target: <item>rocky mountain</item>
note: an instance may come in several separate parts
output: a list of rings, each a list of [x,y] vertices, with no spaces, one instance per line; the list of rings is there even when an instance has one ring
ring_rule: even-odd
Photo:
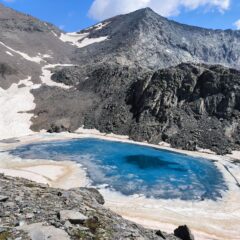
[[[66,44],[59,39],[61,31],[50,23],[42,22],[30,16],[15,11],[0,4],[0,74],[0,88],[6,89],[10,87],[12,83],[17,83],[21,80],[31,75],[32,82],[36,83],[40,83],[39,77],[42,73],[41,68],[43,65],[57,63],[70,63],[70,60],[73,49],[70,45]]]
[[[52,132],[51,126],[56,126],[54,131],[59,129],[73,131],[81,124],[88,128],[96,128],[103,132],[112,132],[117,134],[126,135],[137,141],[146,141],[157,144],[161,141],[169,142],[173,146],[195,151],[199,148],[210,149],[220,154],[225,154],[234,149],[239,149],[240,143],[240,123],[240,71],[216,65],[209,66],[202,64],[184,64],[156,71],[147,71],[141,68],[133,68],[106,64],[95,67],[94,71],[85,75],[79,66],[57,71],[52,77],[55,81],[75,86],[79,95],[73,95],[74,90],[69,90],[71,97],[67,97],[66,91],[61,93],[57,89],[50,98],[46,98],[49,94],[47,89],[34,90],[34,94],[38,102],[35,114],[41,113],[47,109],[46,118],[40,117],[35,120],[32,126],[34,130],[39,130],[45,125]],[[65,104],[60,103],[60,96],[64,96]],[[52,119],[52,125],[44,121],[44,119]],[[79,96],[79,101],[77,105],[72,104]],[[50,100],[53,105],[49,109],[48,102]],[[71,103],[71,111],[67,110]]]
[[[232,67],[239,68],[240,64],[240,55],[238,50],[240,47],[240,31],[225,30],[227,31],[205,29],[186,25],[171,21],[158,15],[149,8],[145,8],[129,14],[117,16],[106,20],[102,23],[103,28],[95,27],[79,32],[82,33],[89,33],[89,37],[93,38],[107,36],[108,40],[104,41],[97,45],[90,45],[83,49],[77,51],[77,60],[82,64],[101,62],[114,62],[122,65],[139,66],[149,68],[156,70],[158,69],[177,65],[183,62],[203,63],[214,64],[220,64]]]
[[[240,72],[236,70],[227,68],[217,65],[210,66],[206,65],[180,64],[178,66],[156,71],[146,80],[134,82],[128,96],[127,103],[131,105],[131,111],[137,124],[132,128],[132,132],[138,140],[139,136],[150,141],[159,142],[161,135],[161,140],[169,142],[172,146],[186,148],[190,150],[197,150],[198,147],[205,149],[210,149],[220,154],[224,154],[231,151],[231,149],[238,149],[240,142],[240,128],[239,124],[240,120]]]
[[[0,114],[0,130],[2,139],[29,134],[43,130],[51,132],[66,131],[74,131],[80,127],[95,128],[103,132],[127,135],[136,140],[157,143],[161,141],[169,142],[172,146],[191,150],[206,148],[224,154],[240,147],[239,131],[239,73],[240,63],[240,31],[204,29],[180,24],[162,17],[148,8],[139,10],[132,13],[111,18],[77,33],[65,33],[48,23],[40,21],[30,16],[19,13],[0,5],[0,94],[0,103],[2,107]]]
[[[0,214],[1,218],[0,227],[0,239],[22,239],[26,240],[30,239],[37,240],[45,239],[58,240],[67,240],[71,239],[75,240],[112,239],[130,239],[128,240],[153,239],[160,240],[164,239],[169,240],[194,239],[189,230],[186,226],[182,226],[175,230],[175,234],[167,234],[158,230],[148,230],[138,225],[123,219],[123,218],[107,209],[103,207],[104,202],[103,198],[97,190],[88,188],[82,188],[67,190],[56,189],[50,188],[45,185],[37,184],[33,182],[19,178],[17,182],[14,178],[1,176],[0,174]]]

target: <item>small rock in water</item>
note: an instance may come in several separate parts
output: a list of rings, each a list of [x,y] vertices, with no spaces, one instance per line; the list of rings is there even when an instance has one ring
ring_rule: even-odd
[[[183,226],[179,226],[178,228],[174,230],[174,235],[179,238],[183,240],[194,240],[194,236],[192,235],[191,230],[187,227],[189,226],[184,225]]]
[[[63,210],[59,212],[59,216],[60,220],[66,221],[67,220],[72,224],[82,224],[89,218],[79,212],[71,210]]]

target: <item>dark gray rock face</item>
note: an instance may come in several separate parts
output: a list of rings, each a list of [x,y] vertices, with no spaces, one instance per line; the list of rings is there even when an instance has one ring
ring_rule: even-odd
[[[240,114],[240,72],[220,66],[185,64],[157,71],[147,71],[141,68],[132,68],[106,64],[96,66],[86,75],[81,69],[76,67],[60,70],[55,75],[55,81],[69,84],[68,76],[72,70],[74,77],[72,83],[76,89],[72,91],[71,96],[76,96],[64,102],[57,101],[50,106],[37,96],[43,96],[47,90],[43,88],[34,93],[37,100],[37,108],[34,113],[40,117],[33,121],[35,129],[52,129],[48,119],[52,119],[52,123],[60,120],[59,113],[66,112],[61,120],[68,119],[69,125],[68,130],[73,131],[83,124],[86,128],[96,128],[103,132],[112,132],[118,134],[127,135],[136,140],[157,143],[163,140],[176,147],[195,151],[198,147],[212,150],[220,154],[228,153],[232,149],[239,149],[239,138],[240,128],[239,124]],[[55,90],[53,99],[67,99],[64,92]],[[81,107],[84,96],[88,99],[96,99],[88,103],[88,108]],[[82,98],[82,101],[75,103],[77,96]],[[71,105],[71,111],[67,111],[67,105]],[[59,121],[59,129],[63,126]],[[40,115],[45,111],[44,118]]]
[[[65,78],[68,85],[68,80],[65,73],[69,74],[69,71],[73,71],[73,75],[76,75],[74,84],[75,89],[64,90],[64,89],[41,87],[43,88],[31,91],[34,95],[37,106],[34,113],[37,118],[33,119],[32,129],[36,131],[43,129],[50,130],[52,124],[57,124],[60,129],[63,126],[67,127],[69,131],[73,131],[83,125],[90,128],[95,127],[105,132],[115,132],[116,130],[123,134],[129,133],[131,127],[132,115],[130,111],[130,106],[125,103],[126,91],[131,88],[131,83],[138,79],[142,79],[144,76],[144,72],[140,67],[139,69],[106,64],[102,64],[91,67],[93,69],[86,74],[81,67],[77,68],[78,67],[67,68],[67,71],[63,70],[59,70],[55,75],[55,81],[64,82]],[[139,73],[143,71],[143,76]],[[49,105],[49,100],[52,104]],[[66,122],[70,123],[67,126]]]
[[[163,238],[157,234],[155,230],[149,230],[124,219],[118,215],[112,212],[99,203],[98,199],[102,197],[98,191],[85,188],[80,188],[68,190],[55,189],[20,178],[16,179],[0,175],[1,194],[4,194],[5,201],[0,201],[0,214],[1,218],[0,239],[48,239],[77,240],[81,239],[85,240],[102,239],[110,240],[121,239],[127,239],[132,240],[136,239],[157,240],[165,239],[170,240],[180,240],[172,234],[162,233]]]
[[[6,79],[6,76],[14,74],[18,73],[17,72],[16,70],[7,64],[5,63],[0,63],[0,74],[2,78]]]
[[[184,226],[180,226],[176,229],[174,231],[174,235],[178,237],[183,240],[194,240],[194,237],[191,232],[189,228],[185,225]]]
[[[76,58],[82,64],[86,64],[100,62],[113,62],[123,65],[140,66],[150,68],[156,70],[158,69],[177,65],[183,62],[196,62],[212,64],[221,64],[227,66],[238,68],[240,67],[240,56],[239,52],[240,46],[240,31],[236,31],[228,30],[224,31],[220,30],[213,30],[190,26],[171,21],[158,15],[150,9],[146,8],[132,13],[115,17],[104,21],[103,24],[108,24],[100,30],[95,28],[85,30],[81,32],[90,32],[89,37],[109,36],[109,40],[77,50]]]
[[[197,146],[203,148],[208,148],[221,154],[227,153],[231,147],[235,148],[239,148],[239,136],[240,102],[240,78],[239,71],[218,66],[197,65],[187,64],[181,64],[179,66],[161,70],[156,72],[147,80],[134,83],[128,102],[132,107],[131,109],[138,124],[134,130],[137,139],[140,133],[146,133],[145,138],[158,142],[160,134],[162,140],[169,142],[172,146],[186,148],[190,150],[196,150]]]
[[[4,63],[0,63],[0,80],[2,87],[10,85],[9,84],[9,79],[12,75],[13,76],[17,74],[17,70],[8,64],[3,62]]]
[[[0,9],[1,15],[0,13],[1,28],[10,31],[14,31],[18,30],[32,33],[35,32],[44,32],[55,31],[59,34],[60,32],[58,28],[51,24],[42,22],[35,18],[29,15],[21,13],[6,7],[4,5],[0,4]]]

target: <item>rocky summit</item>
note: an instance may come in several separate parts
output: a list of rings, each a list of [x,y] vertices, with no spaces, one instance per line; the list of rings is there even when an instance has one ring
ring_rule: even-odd
[[[201,28],[182,24],[172,21],[160,16],[149,8],[141,9],[129,14],[117,16],[103,21],[102,28],[94,27],[79,32],[84,33],[89,32],[89,36],[93,38],[99,37],[108,36],[108,40],[95,45],[90,45],[83,49],[77,51],[76,56],[77,60],[84,64],[100,62],[115,62],[121,65],[140,66],[156,70],[157,69],[177,65],[183,62],[199,62],[211,64],[220,64],[231,67],[240,68],[240,57],[238,50],[240,47],[240,31],[226,30],[214,30]]]
[[[186,226],[182,226],[175,230],[175,234],[167,234],[159,230],[148,230],[138,225],[123,219],[122,217],[112,212],[104,207],[104,199],[97,190],[88,188],[82,188],[67,190],[49,188],[48,186],[39,184],[26,180],[18,178],[17,181],[13,178],[0,175],[0,190],[1,194],[0,199],[0,240],[7,240],[16,239],[21,240],[43,240],[47,239],[56,240],[63,240],[78,239],[88,240],[107,239],[118,240],[116,239],[143,240],[152,239],[181,240],[194,239],[189,229],[186,229]]]

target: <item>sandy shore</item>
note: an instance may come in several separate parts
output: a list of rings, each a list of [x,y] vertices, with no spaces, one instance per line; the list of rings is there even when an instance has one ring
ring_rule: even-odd
[[[234,152],[234,155],[222,157],[205,150],[201,152],[191,152],[173,149],[164,143],[157,145],[153,145],[145,143],[136,143],[141,145],[145,145],[161,149],[172,150],[177,152],[199,157],[215,160],[218,167],[222,172],[229,187],[229,191],[223,194],[223,199],[217,202],[211,201],[196,202],[176,200],[165,200],[147,199],[142,196],[132,196],[128,197],[115,192],[111,192],[107,189],[99,189],[106,201],[106,206],[128,219],[141,224],[149,228],[160,229],[171,232],[179,225],[184,224],[189,225],[195,235],[197,240],[207,239],[218,240],[240,240],[240,190],[235,181],[240,181],[240,165],[235,165],[230,162],[231,158],[240,159],[240,152]],[[48,160],[22,160],[16,157],[11,156],[4,152],[0,152],[0,173],[4,173],[8,175],[27,178],[31,180],[47,184],[53,187],[57,187],[66,189],[76,187],[89,186],[89,181],[86,176],[86,172],[77,164],[69,161],[59,162]],[[101,134],[97,131],[79,129],[78,134],[71,134],[67,133],[57,134],[48,134],[44,133],[23,137],[17,141],[15,139],[3,142],[0,142],[0,151],[9,150],[19,146],[35,142],[61,140],[91,137],[114,141],[119,141],[133,143],[127,136],[121,136]],[[226,171],[225,165],[230,171]]]
[[[90,185],[85,172],[81,167],[81,166],[73,162],[67,161],[59,162],[48,160],[30,160],[32,159],[22,161],[18,158],[11,156],[6,153],[0,153],[0,173],[10,176],[15,177],[20,177],[40,183],[46,184],[51,187],[67,189],[85,186]]]

